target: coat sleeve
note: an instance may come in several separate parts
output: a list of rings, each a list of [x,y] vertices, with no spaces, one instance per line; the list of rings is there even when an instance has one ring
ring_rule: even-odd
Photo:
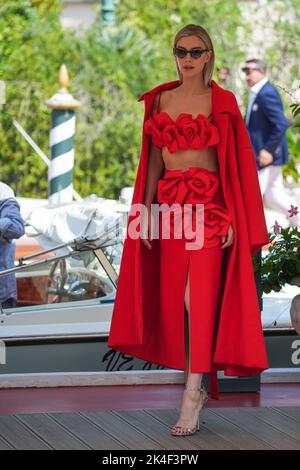
[[[234,120],[234,125],[236,144],[237,163],[243,200],[247,225],[251,255],[255,253],[263,246],[269,243],[270,241],[265,218],[263,202],[259,182],[254,153],[245,123],[239,108],[235,95],[231,91],[232,95],[232,108]]]
[[[5,203],[1,211],[0,224],[0,239],[5,240],[17,239],[24,235],[25,231],[24,222],[21,216],[19,203],[13,198],[8,198]]]
[[[281,98],[277,90],[274,87],[274,90],[271,90],[261,96],[260,103],[263,110],[267,118],[272,124],[272,131],[267,141],[264,143],[263,148],[270,152],[270,153],[274,155],[276,149],[281,143],[289,124],[284,114],[284,112]]]

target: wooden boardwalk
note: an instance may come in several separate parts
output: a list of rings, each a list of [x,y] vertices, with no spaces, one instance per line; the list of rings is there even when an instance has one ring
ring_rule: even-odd
[[[193,436],[181,437],[174,437],[169,434],[169,427],[177,421],[178,409],[147,409],[139,410],[63,413],[41,413],[0,416],[0,449],[35,449],[65,449],[69,450],[78,449],[113,450],[118,449],[122,450],[131,449],[155,450],[160,449],[171,450],[175,449],[180,450],[211,450],[268,449],[291,450],[300,449],[300,406],[286,406],[284,407],[266,407],[206,408],[202,411],[202,415],[200,431]]]

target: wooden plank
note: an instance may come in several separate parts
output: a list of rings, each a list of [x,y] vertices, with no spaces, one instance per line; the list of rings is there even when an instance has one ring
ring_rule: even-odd
[[[238,448],[235,444],[224,438],[216,433],[208,426],[206,424],[207,409],[203,409],[201,415],[199,432],[191,436],[179,437],[176,436],[176,439],[187,440],[191,441],[195,444],[197,449],[210,450],[237,450]],[[169,410],[144,410],[148,413],[154,416],[161,421],[163,420],[168,427],[169,428],[174,425],[177,421],[179,414],[179,409],[171,409]],[[188,448],[185,445],[184,449]],[[170,437],[173,439],[173,436]]]
[[[282,450],[300,449],[300,443],[280,430],[258,418],[259,417],[259,413],[263,408],[242,407],[242,408],[219,408],[214,410],[214,412],[231,422],[235,424],[245,431],[252,434],[275,449]]]
[[[199,448],[196,444],[184,437],[175,437],[171,436],[167,425],[159,421],[144,410],[134,410],[130,411],[112,411],[112,413],[119,417],[142,433],[148,438],[150,438],[157,443],[157,449],[194,449]],[[163,416],[166,410],[161,410]]]
[[[184,384],[184,373],[172,370],[162,370],[137,370],[86,372],[59,372],[37,373],[25,373],[27,374],[16,373],[0,374],[0,389],[11,388],[38,387],[83,386],[101,386],[144,385],[152,385]]]
[[[19,416],[0,416],[0,436],[6,441],[14,448],[20,450],[40,450],[51,449],[51,447],[45,442],[33,431],[29,429],[19,420]]]
[[[114,412],[119,415],[142,432],[144,432],[147,436],[160,442],[158,449],[196,449],[200,450],[211,449],[230,449],[235,448],[230,443],[220,438],[208,429],[203,429],[203,425],[200,430],[201,431],[191,436],[172,436],[170,433],[170,427],[176,422],[178,415],[178,409],[172,409],[168,410],[158,410],[159,419],[154,415],[153,410]]]
[[[281,411],[272,407],[265,407],[263,408],[256,408],[252,409],[251,413],[259,419],[269,424],[283,432],[294,439],[300,442],[300,428],[299,423],[294,418],[280,412]],[[299,407],[298,409],[299,413],[300,413]]]
[[[272,409],[283,415],[287,416],[294,421],[300,423],[300,407],[296,406],[289,406],[287,407],[272,407]]]
[[[68,430],[55,421],[50,414],[30,414],[26,415],[18,415],[18,419],[28,428],[38,435],[54,449],[59,450],[85,450],[90,448],[87,445],[75,436]]]
[[[121,442],[129,449],[133,449],[154,450],[158,448],[158,442],[152,439],[127,422],[119,416],[109,412],[89,412],[87,413],[80,413],[99,427],[108,434],[112,435]]]
[[[92,449],[103,450],[127,449],[128,448],[124,445],[112,435],[107,433],[95,423],[92,422],[81,414],[77,413],[51,413],[51,417],[58,423],[87,445]]]
[[[0,450],[13,450],[15,449],[11,444],[1,437],[0,438]]]
[[[91,413],[61,413],[0,416],[0,449],[88,449],[160,449],[223,450],[286,449],[291,450],[300,449],[300,407],[263,407],[259,408],[244,407],[240,408],[206,408],[202,410],[200,424],[200,431],[191,436],[171,436],[170,427],[177,422],[179,409],[151,409],[118,411],[114,410]]]
[[[251,434],[246,432],[241,433],[241,428],[215,413],[214,412],[215,409],[204,408],[201,414],[203,416],[200,420],[200,428],[202,428],[203,432],[201,432],[201,439],[203,439],[203,433],[207,434],[209,431],[209,436],[211,436],[211,443],[209,439],[207,443],[210,449],[240,449],[245,450],[249,449],[253,450],[260,449],[272,449],[272,447],[264,443]],[[160,410],[149,410],[148,412],[159,420],[162,419]],[[168,424],[171,426],[175,421],[171,421],[167,416]]]

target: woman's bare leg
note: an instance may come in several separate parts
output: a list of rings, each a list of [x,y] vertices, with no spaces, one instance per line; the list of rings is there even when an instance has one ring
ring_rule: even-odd
[[[188,364],[188,368],[185,372],[185,382],[189,387],[196,388],[200,388],[202,381],[203,373],[190,373],[190,353],[189,349],[190,345],[190,323],[189,319],[190,311],[190,284],[189,269],[188,267],[187,281],[185,291],[184,305],[185,307],[185,344],[186,364]],[[198,410],[200,395],[200,390],[188,390],[184,389],[182,397],[180,415],[175,426],[193,427],[196,425],[198,416],[197,410]]]
[[[188,266],[187,280],[186,284],[184,301],[185,307],[185,342],[186,360],[186,364],[188,364],[188,368],[185,372],[186,376],[186,384],[191,387],[196,388],[200,387],[202,381],[203,373],[191,373],[190,370],[190,320],[190,270]]]

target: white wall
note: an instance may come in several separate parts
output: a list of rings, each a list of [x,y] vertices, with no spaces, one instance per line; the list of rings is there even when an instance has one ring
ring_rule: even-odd
[[[77,2],[69,2],[64,1],[65,6],[61,13],[60,17],[61,21],[63,27],[68,28],[87,28],[91,26],[95,20],[100,6],[100,0],[92,2],[83,2],[85,1]]]

